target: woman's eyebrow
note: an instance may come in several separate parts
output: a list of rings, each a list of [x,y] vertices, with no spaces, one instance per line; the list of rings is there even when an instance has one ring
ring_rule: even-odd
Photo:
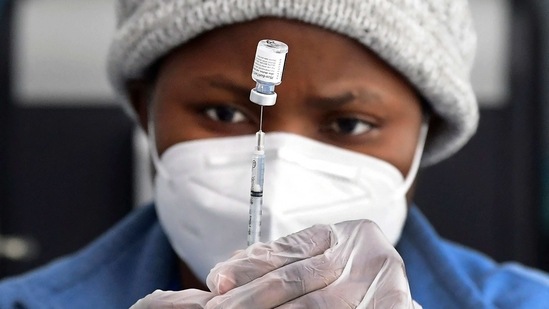
[[[200,79],[205,82],[209,85],[213,87],[229,91],[239,96],[248,97],[252,86],[248,87],[243,86],[240,84],[223,76],[215,75],[211,76],[205,76]]]
[[[351,103],[357,101],[363,103],[382,103],[381,96],[377,93],[373,91],[367,90],[363,90],[359,91],[349,91],[339,94],[332,96],[318,96],[312,97],[308,100],[308,104],[312,107],[321,108],[332,108],[337,107]]]

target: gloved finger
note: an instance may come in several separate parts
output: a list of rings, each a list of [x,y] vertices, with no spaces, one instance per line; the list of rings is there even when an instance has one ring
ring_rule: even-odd
[[[411,298],[407,283],[392,262],[387,261],[369,286],[365,286],[364,282],[354,281],[342,283],[338,280],[325,288],[311,292],[284,304],[278,307],[279,309],[314,308],[343,308],[362,309],[385,308],[401,308],[414,309],[414,303]]]
[[[152,293],[141,299],[129,308],[132,309],[174,309],[178,308],[191,309],[204,309],[208,301],[215,297],[215,294],[208,292],[195,289],[187,289],[189,290],[175,291],[168,291],[156,290]]]
[[[357,308],[359,309],[372,308],[406,308],[413,309],[414,306],[404,268],[402,262],[398,261],[395,262],[387,261],[371,284]]]
[[[333,226],[334,232],[339,242],[330,250],[326,252],[327,258],[331,260],[346,260],[345,268],[339,278],[327,287],[297,298],[279,307],[280,308],[379,308],[412,308],[413,304],[403,262],[400,256],[375,224],[366,220],[342,222]]]
[[[268,243],[257,243],[237,253],[227,261],[217,264],[210,272],[206,281],[208,288],[214,293],[219,294],[223,294],[235,287],[241,286],[258,278],[274,270],[289,264],[321,254],[331,246],[331,237],[332,231],[330,227],[326,225],[317,225],[312,227]]]
[[[405,294],[396,294],[392,295],[390,301],[357,303],[348,302],[348,299],[341,297],[335,294],[323,294],[316,290],[314,293],[308,294],[277,307],[277,309],[324,308],[353,309],[377,309],[381,308],[418,309],[423,308],[413,301],[409,299],[409,295]]]
[[[339,277],[345,266],[345,261],[330,261],[324,254],[316,256],[287,265],[268,273],[252,282],[235,288],[222,295],[216,297],[208,303],[208,308],[215,308],[219,307],[228,308],[273,308],[303,295],[327,286]]]

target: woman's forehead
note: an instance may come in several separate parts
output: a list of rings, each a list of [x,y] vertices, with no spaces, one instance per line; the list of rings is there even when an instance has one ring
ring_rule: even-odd
[[[166,67],[176,71],[174,66],[182,66],[176,70],[184,71],[186,75],[211,70],[211,74],[223,74],[230,71],[233,79],[249,79],[258,41],[266,38],[279,40],[285,42],[289,47],[284,74],[285,80],[289,76],[296,76],[305,80],[314,79],[317,84],[331,80],[341,82],[341,80],[352,76],[367,75],[375,79],[375,72],[384,71],[405,83],[408,83],[399,73],[363,45],[348,37],[320,27],[291,20],[276,18],[262,18],[252,21],[218,28],[208,32],[182,45],[169,54]]]

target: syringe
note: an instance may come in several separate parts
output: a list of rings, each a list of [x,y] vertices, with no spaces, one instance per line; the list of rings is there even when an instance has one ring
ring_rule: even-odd
[[[264,138],[264,134],[261,130],[256,133],[257,144],[253,154],[252,163],[251,193],[250,200],[249,218],[248,237],[248,246],[259,241],[261,233],[261,221],[263,197],[264,171],[264,165],[265,155],[263,142]]]
[[[273,106],[276,102],[277,95],[274,91],[276,85],[280,84],[288,47],[285,43],[273,40],[262,40],[258,43],[252,73],[252,78],[256,83],[256,87],[251,90],[250,97],[251,101],[261,106],[260,111],[259,131],[256,134],[256,143],[253,154],[252,162],[251,190],[248,229],[248,245],[259,242],[261,234],[261,221],[263,198],[264,172],[265,164],[264,137],[266,136],[262,130],[263,114],[263,106]]]

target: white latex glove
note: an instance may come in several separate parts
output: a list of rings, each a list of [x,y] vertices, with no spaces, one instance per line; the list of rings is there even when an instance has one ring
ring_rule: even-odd
[[[376,224],[367,220],[346,221],[333,225],[318,225],[267,244],[259,243],[239,252],[227,261],[217,265],[209,274],[207,284],[212,292],[219,295],[209,301],[206,308],[422,308],[412,301],[404,266],[402,259],[395,249],[386,239]]]
[[[156,292],[141,300],[148,305],[131,309],[158,308],[328,308],[332,309],[347,308],[422,308],[412,301],[402,259],[375,224],[366,220],[344,222],[333,225],[318,225],[268,243],[258,243],[238,252],[230,259],[215,266],[207,277],[207,284],[212,293],[202,292],[214,297],[200,300],[207,303],[194,302],[192,307],[189,301],[200,297],[177,294],[187,291],[164,294]],[[171,307],[161,307],[166,301],[170,302]]]
[[[177,291],[167,291],[157,290],[136,302],[130,309],[168,309],[181,308],[200,309],[205,308],[207,302],[215,296],[215,294],[195,289],[187,289],[189,290]]]

